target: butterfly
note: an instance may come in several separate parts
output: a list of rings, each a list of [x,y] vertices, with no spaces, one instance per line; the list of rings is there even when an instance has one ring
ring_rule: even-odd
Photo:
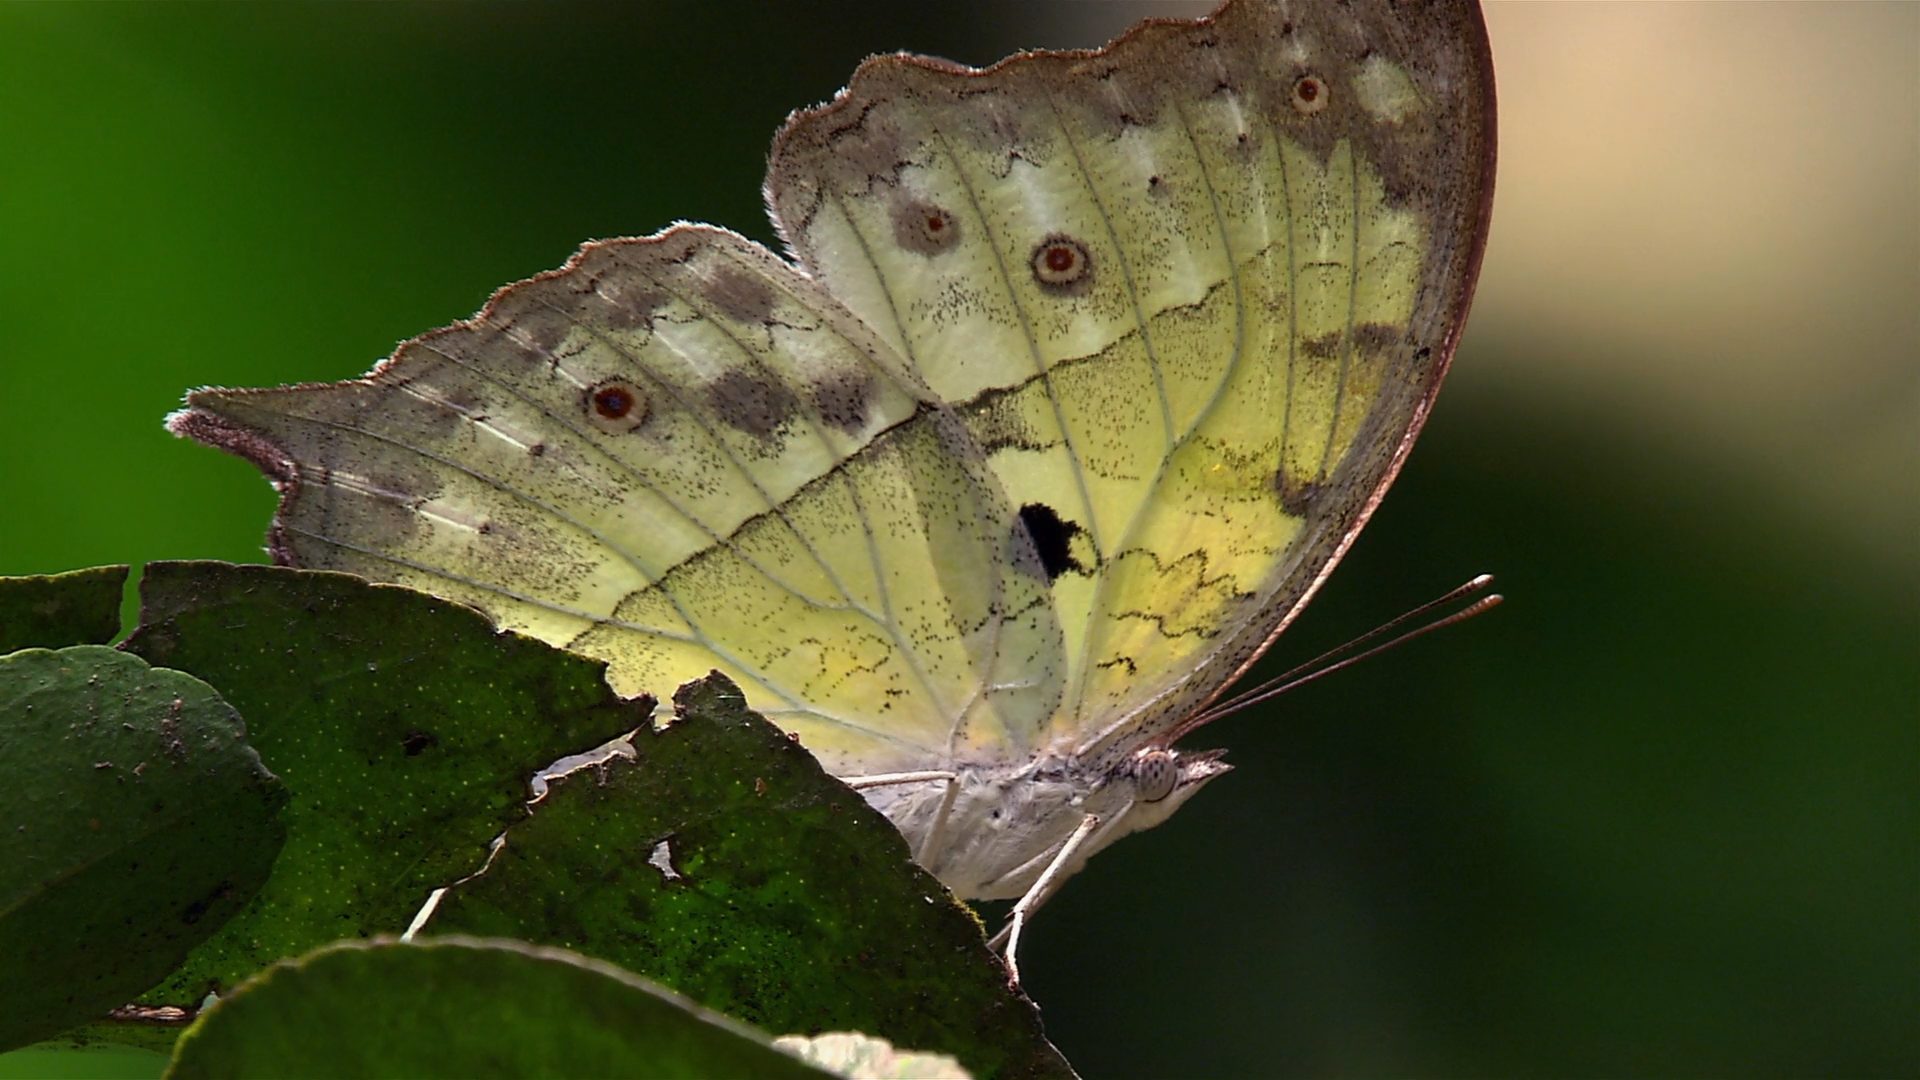
[[[664,696],[714,669],[896,824],[919,862],[963,899],[1015,899],[1006,952],[1011,966],[1025,919],[1093,854],[1125,835],[1160,823],[1227,768],[1219,752],[1176,748],[1318,589],[1383,496],[1423,424],[1461,333],[1487,232],[1494,163],[1493,69],[1478,5],[1454,0],[1231,0],[1206,19],[1144,22],[1100,50],[1022,53],[983,70],[905,53],[868,59],[831,103],[794,113],[774,140],[764,192],[786,256],[706,224],[586,245],[562,268],[499,290],[477,316],[408,341],[364,378],[332,385],[192,392],[170,429],[255,462],[281,493],[268,544],[277,562],[401,583],[475,606],[501,625],[603,660],[616,690]]]

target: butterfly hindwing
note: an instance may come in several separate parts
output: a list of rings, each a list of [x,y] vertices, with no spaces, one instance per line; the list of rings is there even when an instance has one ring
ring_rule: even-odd
[[[198,390],[174,428],[249,456],[279,481],[283,497],[272,540],[279,561],[407,584],[473,604],[509,627],[607,659],[617,688],[659,694],[717,667],[741,683],[752,701],[841,773],[918,767],[955,749],[1030,745],[1058,704],[1058,633],[1031,545],[1014,544],[1016,520],[962,427],[859,321],[764,249],[723,230],[684,225],[652,239],[589,244],[566,268],[502,290],[475,319],[412,340],[362,381],[255,391]]]

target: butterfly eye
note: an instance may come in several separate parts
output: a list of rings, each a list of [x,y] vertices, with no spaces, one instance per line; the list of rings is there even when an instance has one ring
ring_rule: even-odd
[[[1179,768],[1174,753],[1165,749],[1152,748],[1141,752],[1134,758],[1133,771],[1138,798],[1144,802],[1156,802],[1167,798],[1176,787],[1179,776]]]
[[[1328,88],[1321,79],[1313,75],[1306,75],[1297,80],[1293,85],[1291,95],[1293,107],[1304,115],[1310,115],[1324,109],[1328,102]]]

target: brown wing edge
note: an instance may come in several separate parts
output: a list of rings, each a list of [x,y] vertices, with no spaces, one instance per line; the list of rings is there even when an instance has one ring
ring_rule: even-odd
[[[282,522],[301,491],[301,470],[299,464],[277,444],[257,430],[237,423],[207,408],[197,400],[201,395],[245,393],[254,392],[216,387],[204,387],[188,392],[187,407],[169,414],[164,421],[167,430],[177,437],[189,439],[244,459],[262,471],[280,497],[266,537],[266,550],[275,565],[297,567]],[[295,388],[314,389],[339,384],[301,384]]]
[[[857,124],[867,105],[866,85],[883,81],[897,69],[918,69],[967,80],[989,79],[1011,69],[1034,64],[1096,60],[1145,45],[1156,36],[1213,25],[1228,9],[1250,0],[1224,0],[1207,15],[1190,19],[1159,16],[1140,19],[1101,47],[1085,49],[1037,49],[1020,51],[984,67],[974,67],[947,59],[904,51],[872,56],[861,62],[847,84],[828,102],[791,111],[773,139],[762,195],[771,221],[786,250],[787,259],[807,273],[810,269],[796,242],[803,220],[790,224],[780,208],[779,192],[789,185],[791,173],[786,164],[798,144],[839,123]]]
[[[701,245],[727,244],[792,273],[825,309],[839,315],[842,327],[863,326],[792,263],[759,243],[731,230],[707,224],[680,222],[645,237],[621,237],[587,241],[561,266],[496,289],[476,314],[405,340],[362,377],[334,382],[307,382],[269,388],[199,387],[187,393],[183,407],[165,417],[167,431],[247,460],[264,474],[280,496],[267,536],[266,550],[276,565],[300,567],[284,527],[301,495],[306,469],[265,432],[227,416],[219,408],[220,399],[328,390],[368,385],[392,372],[414,348],[426,347],[442,336],[473,331],[502,333],[502,323],[496,320],[523,292],[553,287],[570,279],[592,255],[612,247],[661,247],[670,261],[690,257]],[[876,359],[887,355],[885,347],[870,339],[866,344]]]

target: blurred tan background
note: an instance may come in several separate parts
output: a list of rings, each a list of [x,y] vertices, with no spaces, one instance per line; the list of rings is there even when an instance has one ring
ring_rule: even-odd
[[[1660,4],[1497,3],[1488,8],[1502,95],[1502,166],[1495,227],[1473,331],[1514,343],[1482,380],[1519,396],[1597,401],[1622,418],[1617,429],[1651,458],[1683,457],[1679,467],[1725,469],[1788,517],[1820,531],[1840,559],[1861,553],[1914,566],[1920,552],[1920,235],[1920,6],[1902,3]]]
[[[1835,544],[1834,552],[1920,566],[1920,5],[1909,3],[1672,3],[1497,0],[1485,6],[1498,72],[1501,142],[1495,221],[1470,339],[1502,341],[1497,359],[1459,367],[1449,394],[1513,394],[1514,403],[1589,414],[1652,461],[1677,458],[1675,468],[1720,470]],[[1146,13],[1193,18],[1212,4],[1095,3],[1047,4],[1043,35],[1062,42],[1098,40]]]

